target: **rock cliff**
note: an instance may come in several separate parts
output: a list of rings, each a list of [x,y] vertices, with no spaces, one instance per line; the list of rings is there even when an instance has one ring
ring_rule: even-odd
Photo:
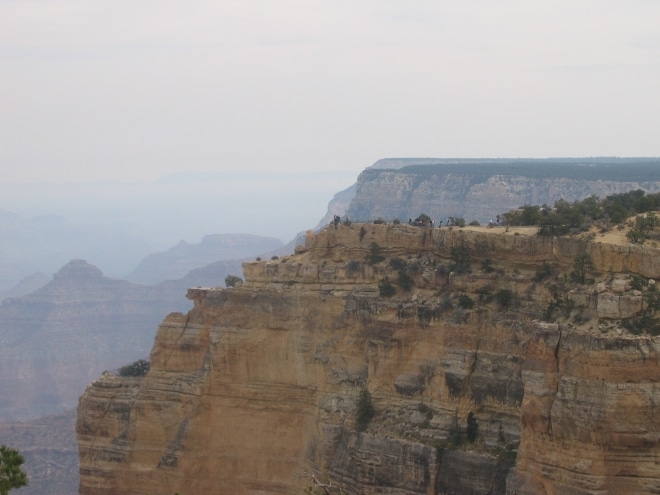
[[[660,489],[659,338],[625,331],[624,320],[639,317],[651,280],[660,276],[659,249],[609,241],[606,237],[538,237],[533,229],[431,229],[400,225],[351,224],[309,234],[293,256],[244,264],[245,283],[236,289],[189,289],[188,296],[195,304],[189,314],[172,313],[161,323],[151,354],[151,369],[145,377],[126,378],[105,374],[89,386],[79,401],[76,429],[81,463],[80,494],[299,494],[311,482],[305,473],[340,486],[347,494],[506,494],[515,495],[657,493]],[[577,256],[588,252],[594,264],[594,282],[582,285],[568,281]]]
[[[494,213],[500,213],[525,205],[554,204],[559,198],[571,202],[595,195],[603,198],[609,195],[641,189],[647,192],[660,191],[660,178],[657,173],[660,159],[585,158],[581,159],[464,159],[390,159],[378,161],[359,176],[355,194],[346,212],[351,219],[364,221],[379,218],[389,220],[414,218],[423,212],[438,220],[448,216],[463,217],[468,221],[477,220],[484,223],[492,219]]]

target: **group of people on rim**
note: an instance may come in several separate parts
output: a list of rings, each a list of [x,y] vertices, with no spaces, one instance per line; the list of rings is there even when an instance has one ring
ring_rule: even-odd
[[[435,228],[435,220],[425,215],[422,215],[414,220],[410,217],[407,224],[418,227],[428,227]],[[341,216],[334,213],[333,219],[330,224],[331,225],[336,227],[341,221]],[[447,227],[451,227],[455,225],[454,217],[448,217],[445,224]],[[496,223],[499,227],[501,220],[501,215],[496,215]],[[488,227],[491,228],[495,226],[492,217],[489,222]],[[441,228],[443,224],[443,220],[441,218],[437,227]],[[374,221],[374,223],[386,223],[382,221]],[[346,216],[346,220],[348,220],[348,216]],[[398,221],[393,222],[398,224]]]

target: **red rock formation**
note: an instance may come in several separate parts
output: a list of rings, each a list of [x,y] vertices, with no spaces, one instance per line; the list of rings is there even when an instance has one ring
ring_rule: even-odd
[[[80,399],[77,428],[81,465],[81,495],[164,493],[231,494],[296,493],[309,481],[299,475],[311,471],[342,486],[346,494],[553,494],[654,493],[660,482],[658,469],[660,418],[654,406],[660,399],[657,338],[627,334],[609,305],[606,319],[599,320],[603,298],[590,296],[595,288],[564,282],[576,254],[588,251],[603,276],[614,266],[635,267],[644,278],[660,276],[656,249],[614,245],[569,238],[544,238],[496,229],[453,230],[354,224],[309,235],[295,256],[244,264],[245,284],[237,289],[190,289],[194,307],[187,315],[171,314],[160,326],[151,356],[151,371],[143,378],[100,377]],[[393,257],[400,257],[415,285],[408,293],[399,286],[393,298],[380,297],[378,283],[386,276],[398,287]],[[365,431],[356,431],[355,417],[359,394],[366,388],[372,395],[375,414]],[[452,247],[465,246],[472,256],[473,274],[449,276]],[[470,411],[479,421],[478,441],[457,446]],[[600,292],[629,295],[620,282],[628,276],[615,273]],[[538,264],[549,261],[557,278],[533,282]],[[371,264],[364,261],[375,241],[386,261]],[[477,273],[480,260],[490,259],[496,275]],[[558,307],[555,323],[542,323],[551,302]],[[460,308],[458,294],[469,295],[475,306]],[[497,303],[500,291],[510,291],[514,301]]]

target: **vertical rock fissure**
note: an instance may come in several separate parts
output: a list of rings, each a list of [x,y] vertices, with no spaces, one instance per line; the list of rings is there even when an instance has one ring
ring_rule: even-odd
[[[478,358],[480,344],[480,340],[477,340],[476,347],[473,354],[471,358],[471,362],[468,368],[463,390],[464,395],[466,391],[469,391],[471,396],[472,384],[472,377],[476,369]]]
[[[97,422],[94,429],[94,433],[92,439],[90,451],[94,451],[96,444],[97,439],[101,439],[103,437],[99,434],[101,426],[104,422],[110,410],[113,405],[114,398],[111,397],[105,409],[101,418]]]
[[[560,357],[559,357],[562,334],[561,326],[558,325],[558,338],[557,343],[554,350],[554,374],[555,384],[554,395],[552,400],[550,404],[547,432],[549,435],[554,436],[553,423],[552,412],[557,396],[559,392],[560,378]]]
[[[178,454],[182,448],[182,443],[190,422],[190,416],[186,416],[180,425],[174,437],[167,446],[157,466],[159,469],[168,468],[176,468],[178,465]]]
[[[167,367],[167,363],[169,363],[171,357],[178,347],[179,343],[183,336],[187,331],[191,316],[191,311],[186,316],[186,318],[179,335],[176,340],[176,345],[171,348],[168,355],[167,359],[165,361],[165,367]]]
[[[558,334],[559,334],[557,343],[554,350],[555,368],[555,372],[559,373],[559,354],[562,335],[562,331],[561,326],[558,326]]]

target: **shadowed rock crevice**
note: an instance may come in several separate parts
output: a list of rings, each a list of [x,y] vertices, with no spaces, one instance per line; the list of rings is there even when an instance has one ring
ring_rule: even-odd
[[[178,465],[178,457],[182,447],[183,440],[189,425],[190,418],[186,417],[178,429],[175,436],[168,444],[158,464],[158,469],[176,468]]]

